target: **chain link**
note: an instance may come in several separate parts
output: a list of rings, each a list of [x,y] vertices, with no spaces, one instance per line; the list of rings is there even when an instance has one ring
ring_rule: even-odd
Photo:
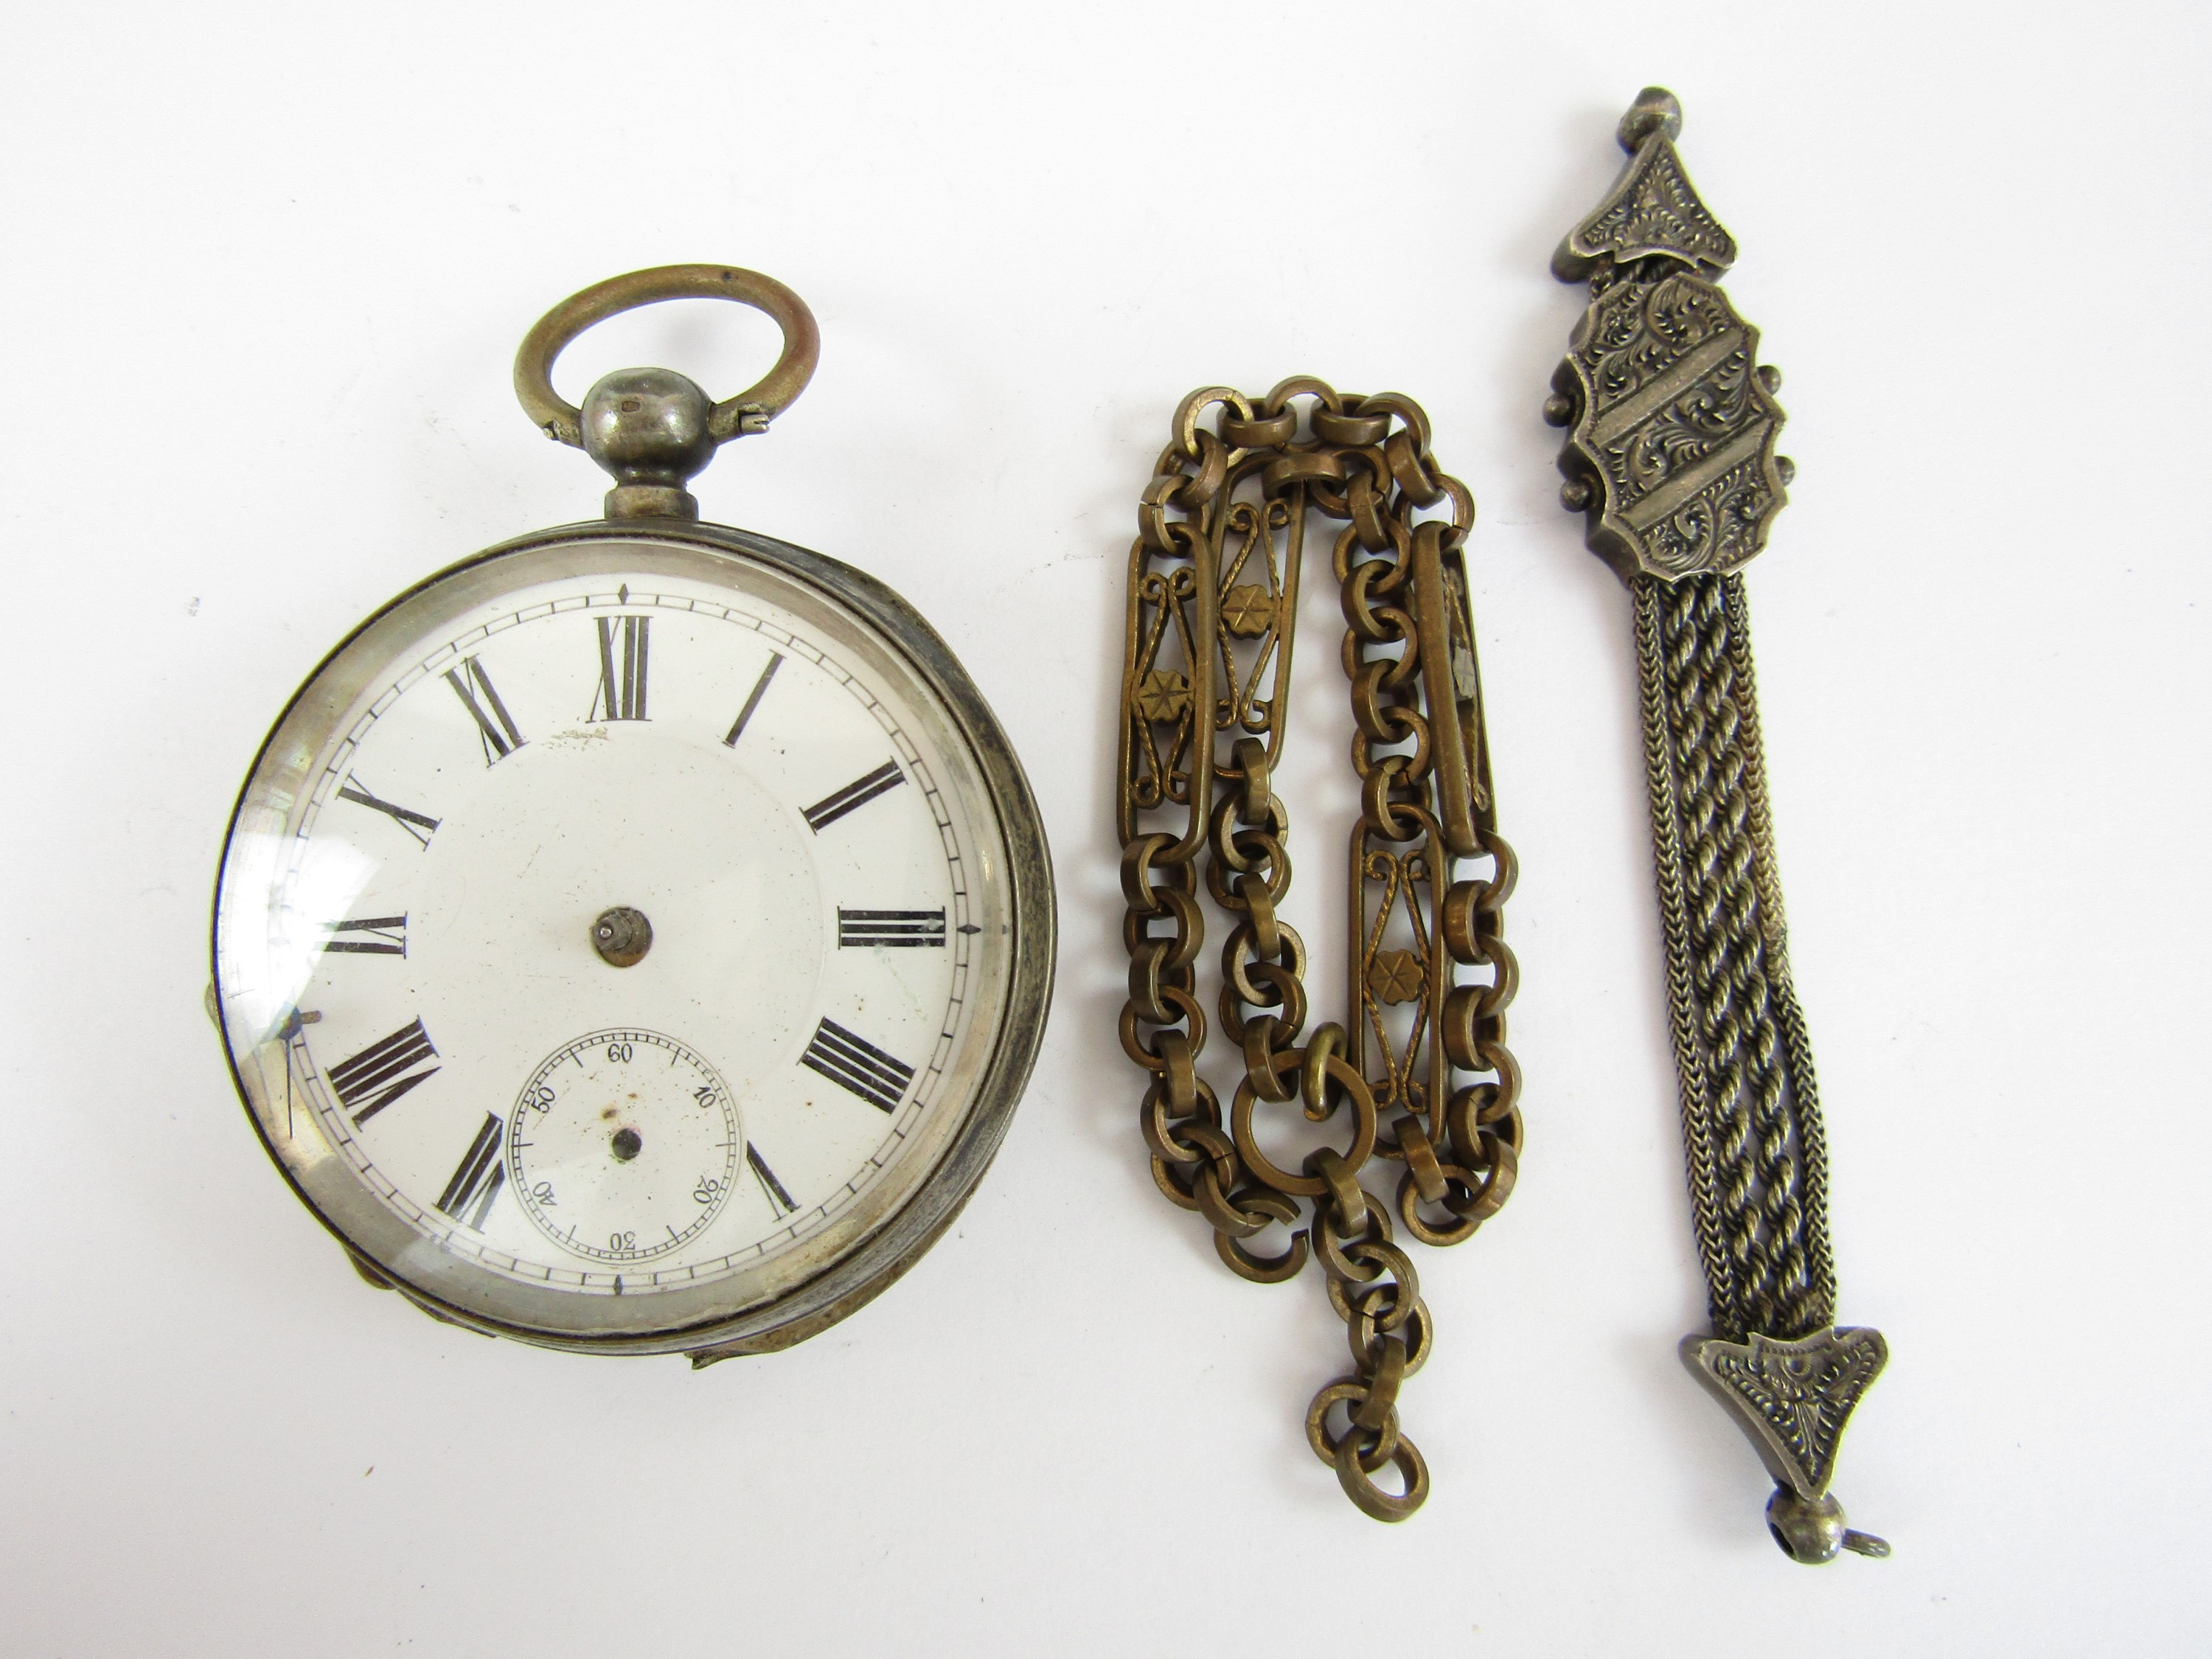
[[[1434,465],[1425,413],[1401,395],[1341,396],[1319,380],[1286,380],[1257,403],[1224,387],[1186,398],[1141,504],[1129,578],[1117,804],[1130,984],[1120,1024],[1124,1051],[1150,1075],[1139,1115],[1155,1181],[1169,1200],[1206,1219],[1224,1265],[1255,1283],[1286,1281],[1318,1257],[1332,1305],[1346,1322],[1353,1370],[1316,1395],[1306,1419],[1310,1442],[1356,1505],[1379,1521],[1403,1520],[1427,1497],[1427,1465],[1398,1425],[1398,1389],[1430,1355],[1433,1326],[1395,1225],[1431,1246],[1464,1243],[1510,1195],[1521,1147],[1520,1073],[1504,1040],[1518,969],[1501,935],[1516,862],[1497,830],[1462,546],[1474,513],[1468,491]],[[1270,784],[1284,739],[1304,532],[1310,512],[1340,524],[1331,556],[1340,592],[1361,817],[1350,839],[1349,1016],[1307,1031],[1306,944],[1277,913],[1291,884],[1288,813]],[[1227,1117],[1198,1067],[1208,1038],[1195,968],[1206,937],[1200,887],[1228,920],[1215,1013],[1241,1064]],[[1262,1121],[1274,1139],[1291,1104],[1327,1134],[1290,1170],[1260,1145]],[[1370,1194],[1361,1176],[1376,1159],[1403,1164],[1390,1205]],[[1261,1255],[1246,1242],[1278,1224],[1291,1235],[1284,1249]],[[1373,1479],[1388,1464],[1398,1472],[1395,1495]]]

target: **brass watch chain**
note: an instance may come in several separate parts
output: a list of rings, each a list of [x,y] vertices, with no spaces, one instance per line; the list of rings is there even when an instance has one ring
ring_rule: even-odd
[[[1429,1472],[1399,1424],[1399,1389],[1428,1358],[1434,1334],[1412,1260],[1395,1241],[1393,1213],[1413,1237],[1435,1246],[1463,1243],[1510,1195],[1522,1142],[1519,1071],[1504,1041],[1518,970],[1500,935],[1516,860],[1497,830],[1462,546],[1474,514],[1469,491],[1433,466],[1426,415],[1402,395],[1341,396],[1319,380],[1292,378],[1255,403],[1225,387],[1204,388],[1186,398],[1141,504],[1129,573],[1117,802],[1130,992],[1119,1023],[1122,1047],[1151,1077],[1139,1112],[1155,1180],[1169,1200],[1207,1219],[1223,1262],[1255,1283],[1288,1281],[1318,1256],[1332,1305],[1346,1322],[1353,1370],[1316,1394],[1305,1419],[1309,1441],[1355,1504],[1378,1521],[1402,1521],[1425,1500]],[[1306,1034],[1305,945],[1277,913],[1291,880],[1286,811],[1269,783],[1283,751],[1304,528],[1310,510],[1345,526],[1334,540],[1363,812],[1350,837],[1349,1011]],[[1208,1036],[1194,968],[1204,945],[1202,887],[1233,922],[1223,948],[1218,1018],[1243,1063],[1227,1116],[1198,1068]],[[1311,1151],[1292,1171],[1261,1148],[1255,1116],[1295,1102],[1312,1123],[1348,1120],[1348,1143]],[[1279,1255],[1259,1256],[1243,1243],[1273,1224],[1298,1224],[1307,1199],[1313,1213]],[[1403,1165],[1389,1204],[1370,1194],[1361,1177],[1376,1158]],[[1403,1490],[1393,1495],[1372,1478],[1395,1463]],[[1455,880],[1457,860],[1486,872]]]

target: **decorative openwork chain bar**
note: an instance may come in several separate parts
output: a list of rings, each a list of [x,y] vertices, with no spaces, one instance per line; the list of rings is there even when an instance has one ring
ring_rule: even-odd
[[[1588,542],[1628,583],[1634,602],[1647,765],[1688,1180],[1715,1335],[1685,1339],[1683,1358],[1748,1435],[1778,1485],[1766,1512],[1776,1540],[1797,1561],[1826,1562],[1843,1549],[1887,1556],[1885,1541],[1850,1529],[1828,1487],[1845,1421],[1887,1357],[1878,1331],[1834,1327],[1836,1287],[1827,1237],[1825,1149],[1809,1043],[1790,979],[1741,567],[1761,549],[1795,468],[1775,453],[1779,373],[1757,364],[1758,337],[1717,284],[1735,258],[1735,242],[1697,198],[1674,149],[1681,112],[1671,93],[1648,88],[1623,119],[1619,137],[1632,159],[1607,199],[1565,240],[1553,264],[1562,281],[1589,280],[1592,298],[1557,377],[1546,418],[1571,430],[1560,462],[1565,505],[1587,514]]]
[[[1499,934],[1516,861],[1497,831],[1462,547],[1474,512],[1465,486],[1434,469],[1425,414],[1400,395],[1341,396],[1316,379],[1285,380],[1258,403],[1218,386],[1187,397],[1141,505],[1129,576],[1118,803],[1130,993],[1119,1022],[1123,1048],[1151,1077],[1139,1114],[1157,1184],[1173,1203],[1205,1217],[1224,1263],[1255,1283],[1290,1280],[1317,1256],[1333,1307],[1346,1323],[1352,1371],[1316,1393],[1307,1414],[1308,1439],[1354,1503],[1376,1520],[1402,1521],[1425,1501],[1430,1479],[1420,1453],[1399,1429],[1398,1391],[1431,1352],[1432,1325],[1397,1229],[1434,1246],[1463,1243],[1510,1194],[1520,1152],[1519,1072],[1504,1042],[1517,969]],[[1307,1032],[1306,945],[1277,914],[1291,881],[1287,812],[1269,783],[1285,737],[1304,528],[1314,512],[1345,526],[1334,539],[1363,811],[1350,839],[1349,1014]],[[1232,922],[1221,951],[1220,1026],[1241,1064],[1227,1115],[1199,1068],[1208,1034],[1195,973],[1205,936],[1201,889]],[[1295,1111],[1334,1130],[1291,1169],[1261,1147],[1257,1120],[1295,1127]],[[1273,1223],[1295,1231],[1279,1255],[1258,1255],[1245,1243]],[[1363,1182],[1375,1158],[1401,1164],[1389,1202]],[[1395,1463],[1401,1493],[1373,1478]],[[1456,860],[1482,872],[1455,880]]]

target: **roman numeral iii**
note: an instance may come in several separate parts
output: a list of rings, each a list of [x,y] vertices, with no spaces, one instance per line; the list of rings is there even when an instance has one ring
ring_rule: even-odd
[[[644,617],[597,617],[601,680],[587,719],[591,720],[644,720],[647,717],[647,657],[651,618]]]
[[[336,921],[325,925],[326,937],[319,944],[325,953],[352,953],[405,957],[405,915],[395,916],[373,917]],[[355,939],[339,937],[349,933],[362,935]]]
[[[494,764],[526,742],[478,659],[471,656],[444,675],[477,726],[487,765]]]
[[[838,910],[839,946],[944,947],[945,941],[945,910],[849,909],[841,906]]]
[[[438,1055],[418,1017],[409,1024],[328,1070],[329,1082],[356,1128],[435,1073],[439,1067],[434,1065],[418,1073],[411,1069]]]
[[[836,821],[907,781],[896,762],[890,761],[805,809],[804,814],[811,830],[817,834]]]
[[[912,1067],[827,1018],[822,1019],[801,1062],[888,1114],[895,1111],[914,1071]]]
[[[453,1219],[481,1231],[490,1207],[504,1183],[504,1166],[501,1158],[501,1143],[504,1125],[496,1115],[489,1114],[434,1207]]]

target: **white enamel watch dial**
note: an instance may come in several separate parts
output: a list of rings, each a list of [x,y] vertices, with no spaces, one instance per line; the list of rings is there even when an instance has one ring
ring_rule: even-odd
[[[278,724],[240,799],[218,890],[216,931],[218,1011],[242,1090],[272,1151],[311,1205],[374,1272],[453,1317],[556,1346],[696,1349],[836,1317],[887,1281],[945,1224],[988,1161],[1034,1051],[1051,935],[1033,808],[988,716],[940,645],[886,592],[807,554],[735,532],[602,526],[548,535],[474,560],[394,603],[327,660]]]

